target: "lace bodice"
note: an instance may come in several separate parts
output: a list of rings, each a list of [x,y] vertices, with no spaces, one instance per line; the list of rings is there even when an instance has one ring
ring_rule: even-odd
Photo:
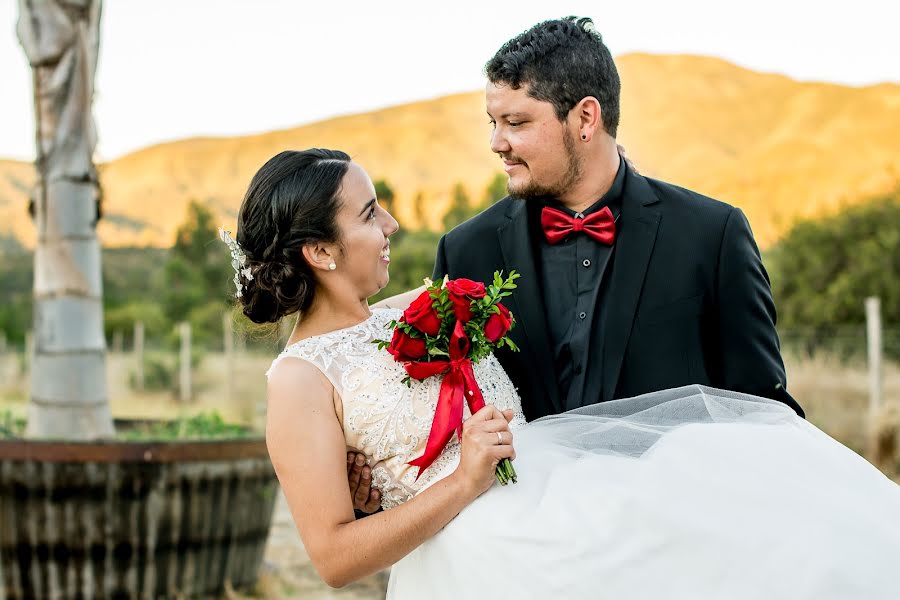
[[[399,505],[454,471],[460,459],[460,444],[455,434],[443,452],[416,481],[417,468],[406,464],[424,452],[439,394],[441,378],[435,377],[408,386],[401,381],[406,377],[405,369],[385,350],[379,350],[373,340],[390,339],[392,332],[386,325],[392,320],[399,319],[402,312],[396,309],[374,309],[370,318],[357,325],[306,339],[287,347],[273,362],[267,377],[285,357],[302,358],[319,368],[331,383],[340,397],[343,410],[343,429],[347,447],[365,454],[372,471],[373,485],[382,492],[382,507],[386,509]],[[513,409],[516,417],[510,424],[511,429],[524,425],[525,419],[517,392],[495,357],[491,355],[474,365],[474,373],[486,401],[502,410]],[[466,406],[464,412],[466,419],[470,414]]]

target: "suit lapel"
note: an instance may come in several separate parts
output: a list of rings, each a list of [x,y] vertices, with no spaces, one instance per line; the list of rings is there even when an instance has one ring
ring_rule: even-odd
[[[522,276],[517,280],[517,288],[512,296],[508,298],[510,308],[524,332],[528,343],[522,347],[522,352],[531,355],[525,358],[532,365],[533,381],[542,387],[553,408],[553,412],[561,412],[562,408],[546,322],[546,315],[531,246],[527,211],[525,201],[515,201],[507,214],[509,220],[497,230],[507,274],[514,269]]]
[[[648,206],[660,201],[644,178],[630,171],[626,173],[625,187],[623,191],[622,212],[618,229],[613,267],[606,301],[607,306],[603,345],[603,380],[602,401],[611,400],[616,389],[646,273],[655,242],[661,214]]]

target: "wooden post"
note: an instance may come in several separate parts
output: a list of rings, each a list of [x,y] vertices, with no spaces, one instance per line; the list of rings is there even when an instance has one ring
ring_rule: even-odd
[[[23,362],[24,368],[23,373],[30,373],[34,358],[34,348],[33,335],[31,331],[27,331],[25,335],[25,359]]]
[[[231,401],[232,397],[232,390],[234,383],[234,334],[232,324],[232,316],[230,312],[226,312],[223,316],[223,343],[224,353],[225,375],[224,381],[225,385],[225,401]]]
[[[185,403],[191,401],[191,327],[189,322],[182,322],[178,324],[178,329],[181,342],[180,347],[180,366],[179,389],[179,400]]]
[[[882,373],[882,353],[883,349],[882,338],[882,330],[880,308],[880,299],[876,297],[869,297],[865,301],[867,328],[867,350],[869,370],[869,381],[870,399],[869,406],[870,418],[876,418],[880,410],[882,403],[883,380]]]
[[[117,355],[121,354],[123,350],[123,332],[120,330],[115,330],[113,333],[112,348],[112,352]]]
[[[232,324],[231,314],[226,312],[223,316],[222,323],[223,321],[223,347],[226,357],[230,356],[234,350],[234,334]]]
[[[134,354],[136,374],[135,381],[137,391],[143,391],[145,383],[144,368],[144,325],[142,321],[137,321],[134,325]]]

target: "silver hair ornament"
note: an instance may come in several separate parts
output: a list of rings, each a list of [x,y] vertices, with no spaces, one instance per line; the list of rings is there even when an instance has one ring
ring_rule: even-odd
[[[254,279],[250,268],[247,264],[248,260],[238,243],[232,238],[230,232],[220,227],[218,230],[220,239],[229,247],[232,259],[231,264],[235,272],[235,275],[233,280],[236,287],[235,297],[241,297],[243,288],[240,279],[241,274],[248,282]]]

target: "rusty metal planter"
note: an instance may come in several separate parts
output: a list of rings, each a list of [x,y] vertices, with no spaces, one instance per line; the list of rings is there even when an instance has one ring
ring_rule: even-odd
[[[0,600],[32,598],[151,598],[222,593],[226,581],[237,587],[251,585],[256,579],[270,526],[278,484],[262,438],[243,438],[230,440],[169,442],[61,442],[14,440],[0,441]]]

